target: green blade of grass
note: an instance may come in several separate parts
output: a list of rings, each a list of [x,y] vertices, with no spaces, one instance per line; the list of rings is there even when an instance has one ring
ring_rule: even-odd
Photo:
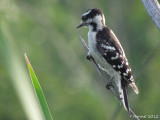
[[[26,116],[23,116],[23,119],[32,120],[44,120],[44,117],[41,110],[40,105],[37,100],[33,88],[32,90],[32,86],[27,76],[26,71],[26,70],[21,59],[19,51],[21,51],[22,50],[18,49],[17,43],[15,39],[12,34],[11,29],[9,25],[10,23],[2,19],[1,21],[0,19],[0,55],[1,61],[4,61],[4,66],[7,71],[7,76],[5,77],[9,77],[11,83],[9,84],[12,84],[15,91],[12,91],[17,94],[17,98],[19,99],[16,103],[15,101],[16,106],[20,103],[23,109]],[[6,79],[0,79],[1,82],[5,80],[6,81],[8,80]],[[12,111],[16,110],[16,108],[13,108]],[[12,112],[14,113],[13,115],[18,112]],[[6,108],[10,106],[6,105]],[[11,89],[9,88],[8,90],[10,91]],[[0,109],[2,109],[1,106]],[[1,73],[1,69],[0,71]],[[14,97],[16,97],[15,95]],[[21,111],[20,113],[22,113]],[[11,118],[10,116],[9,118]]]
[[[42,90],[38,80],[30,63],[28,58],[26,54],[24,54],[25,58],[29,71],[32,82],[37,96],[41,107],[45,118],[47,120],[53,120],[48,107],[47,103]]]

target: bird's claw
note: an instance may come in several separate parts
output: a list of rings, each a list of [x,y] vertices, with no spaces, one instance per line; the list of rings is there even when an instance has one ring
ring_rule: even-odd
[[[94,61],[94,59],[91,55],[87,55],[86,58],[87,60],[91,61],[92,58]]]
[[[108,82],[106,86],[106,87],[109,91],[111,86],[113,88],[115,87],[113,86],[111,80],[112,82],[113,77],[111,77]]]
[[[90,56],[88,55],[87,54],[86,59],[90,61]]]
[[[113,88],[115,87],[111,84],[107,84],[106,87],[109,91],[111,86]]]

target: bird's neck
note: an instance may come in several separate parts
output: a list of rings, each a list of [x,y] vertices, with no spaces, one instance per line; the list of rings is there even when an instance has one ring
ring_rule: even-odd
[[[98,15],[93,18],[93,20],[89,25],[89,30],[92,31],[97,31],[102,30],[105,26],[105,19],[103,13],[102,15]]]
[[[98,22],[98,23],[93,22],[89,24],[91,25],[87,26],[89,27],[89,31],[97,31],[102,30],[105,26],[105,25],[101,23],[103,22]]]

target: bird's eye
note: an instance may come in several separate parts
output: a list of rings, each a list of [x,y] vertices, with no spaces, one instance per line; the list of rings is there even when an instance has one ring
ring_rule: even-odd
[[[82,16],[82,20],[85,21],[87,20],[87,16]]]

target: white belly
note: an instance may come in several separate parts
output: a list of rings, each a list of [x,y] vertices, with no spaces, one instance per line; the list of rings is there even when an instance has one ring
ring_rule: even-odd
[[[88,34],[88,39],[89,53],[88,54],[92,56],[95,60],[98,65],[99,65],[101,69],[105,70],[108,74],[109,75],[112,77],[116,77],[115,76],[119,77],[119,73],[113,69],[111,65],[107,62],[99,52],[97,49],[96,44],[96,32],[89,31]]]
[[[96,62],[100,67],[100,68],[108,73],[108,74],[112,79],[115,83],[117,87],[118,91],[117,96],[118,94],[120,98],[122,98],[121,102],[122,102],[125,108],[126,108],[125,105],[124,97],[122,88],[121,87],[121,77],[119,73],[115,70],[112,67],[103,57],[99,52],[97,49],[96,44],[96,33],[91,31],[89,31],[88,34],[88,41],[89,51],[88,55],[90,55],[94,58]]]
[[[95,60],[98,65],[99,65],[101,69],[107,72],[109,76],[110,75],[111,77],[115,77],[117,74],[117,73],[111,66],[103,57],[103,55],[102,57],[98,51],[93,53],[91,51],[91,54]]]

